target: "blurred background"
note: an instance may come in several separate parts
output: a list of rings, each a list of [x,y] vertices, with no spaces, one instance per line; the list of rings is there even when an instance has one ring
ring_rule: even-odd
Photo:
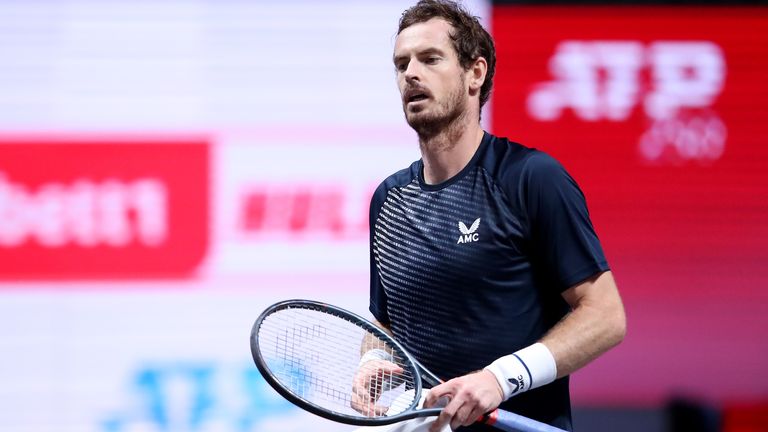
[[[368,212],[370,194],[381,179],[419,158],[416,136],[404,122],[391,62],[397,19],[412,1],[0,0],[0,431],[202,432],[281,431],[347,431],[352,428],[328,422],[293,408],[267,386],[252,363],[248,342],[250,327],[261,309],[287,297],[329,301],[368,317]],[[627,306],[629,333],[624,343],[571,378],[577,431],[768,431],[768,108],[768,7],[759,3],[710,2],[535,3],[472,0],[464,4],[485,23],[495,37],[499,60],[494,95],[484,114],[485,129],[557,156],[580,184]]]

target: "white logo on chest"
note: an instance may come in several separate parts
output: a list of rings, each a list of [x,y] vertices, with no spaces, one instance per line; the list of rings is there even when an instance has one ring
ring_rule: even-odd
[[[459,230],[461,234],[458,239],[457,244],[467,243],[474,242],[478,240],[478,235],[477,231],[481,220],[481,218],[477,218],[472,224],[469,228],[460,220],[458,223]]]

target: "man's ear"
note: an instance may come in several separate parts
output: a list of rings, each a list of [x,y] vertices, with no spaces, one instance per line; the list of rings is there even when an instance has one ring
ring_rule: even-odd
[[[468,71],[469,85],[470,93],[473,94],[480,91],[481,88],[485,81],[488,66],[487,65],[487,61],[482,57],[478,57],[474,62]]]

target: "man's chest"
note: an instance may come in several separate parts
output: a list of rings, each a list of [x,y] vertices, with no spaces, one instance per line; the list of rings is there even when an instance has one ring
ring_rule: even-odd
[[[416,182],[404,187],[390,190],[374,224],[373,251],[382,281],[402,285],[404,279],[418,279],[442,283],[483,279],[492,280],[504,278],[522,262],[527,262],[525,229],[520,217],[509,204],[509,200],[485,182],[470,178],[439,191],[422,191]]]

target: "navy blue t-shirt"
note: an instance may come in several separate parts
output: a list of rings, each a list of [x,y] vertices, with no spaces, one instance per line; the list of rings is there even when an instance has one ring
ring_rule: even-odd
[[[486,133],[476,153],[466,167],[449,180],[437,185],[426,185],[423,176],[423,163],[419,161],[387,178],[376,190],[371,203],[371,288],[370,310],[378,321],[391,327],[396,339],[428,369],[444,380],[482,369],[499,357],[510,354],[537,341],[570,310],[560,294],[565,290],[609,268],[589,217],[584,196],[575,182],[557,161],[544,153]],[[514,397],[502,404],[503,408],[568,430],[572,429],[568,381],[566,377],[551,384]],[[487,430],[474,425],[470,430]]]

